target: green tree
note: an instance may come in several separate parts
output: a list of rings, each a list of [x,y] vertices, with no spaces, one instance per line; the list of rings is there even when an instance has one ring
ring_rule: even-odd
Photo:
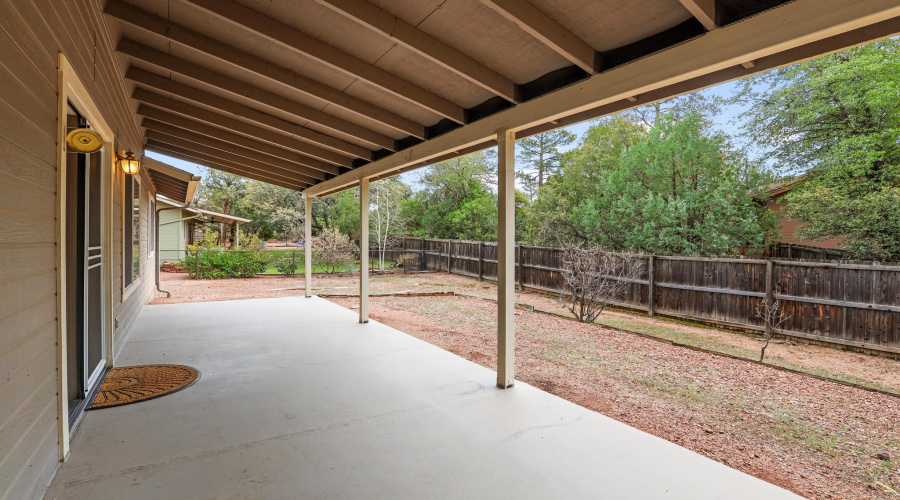
[[[737,153],[730,150],[724,137],[709,133],[700,116],[689,114],[677,121],[671,114],[661,118],[647,136],[621,151],[620,163],[611,162],[614,168],[599,172],[595,181],[596,191],[572,209],[569,221],[575,232],[589,243],[606,247],[667,254],[722,255],[744,246],[757,247],[763,245],[766,237],[773,233],[774,217],[747,194],[764,179],[764,171],[748,166],[748,162]],[[751,180],[748,171],[758,172]]]
[[[410,229],[416,236],[469,239],[491,239],[496,237],[497,212],[496,197],[491,187],[496,169],[495,157],[490,150],[471,154],[436,164],[423,172],[420,178],[422,188],[403,204],[406,218],[410,221]]]
[[[537,198],[526,211],[524,236],[527,243],[563,246],[575,240],[588,241],[587,235],[580,234],[581,224],[575,224],[571,215],[574,209],[586,200],[599,196],[597,182],[605,173],[619,168],[623,152],[646,136],[647,127],[629,115],[622,114],[598,121],[585,132],[578,147],[565,153],[559,174],[550,178],[540,192]]]
[[[312,226],[316,234],[320,234],[326,227],[333,227],[341,233],[349,235],[359,235],[360,224],[359,203],[359,188],[340,192],[329,196],[313,198],[313,211]]]
[[[197,193],[196,207],[227,214],[242,216],[242,202],[245,196],[249,180],[237,175],[213,169],[206,168],[202,177],[202,181]],[[220,238],[219,244],[224,245],[224,238],[226,234],[225,224],[220,224],[219,232]]]
[[[252,220],[249,227],[253,232],[264,238],[276,236],[282,239],[298,240],[302,238],[305,215],[305,202],[302,195],[297,191],[258,181],[248,181],[246,195],[243,201],[243,213]]]
[[[787,214],[800,221],[799,237],[820,240],[838,237],[846,240],[845,249],[858,258],[875,257],[888,260],[900,257],[900,165],[900,40],[889,39],[770,72],[745,81],[734,100],[751,105],[742,117],[748,137],[766,148],[764,158],[778,164],[786,177],[804,173],[802,184],[788,196]]]
[[[516,173],[529,199],[533,199],[537,191],[544,185],[545,179],[558,170],[562,160],[562,154],[559,149],[572,143],[577,137],[564,129],[556,129],[516,141],[518,169]]]

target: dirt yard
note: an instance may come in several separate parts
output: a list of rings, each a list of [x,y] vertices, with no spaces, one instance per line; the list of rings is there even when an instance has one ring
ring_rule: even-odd
[[[900,497],[900,456],[900,398],[846,386],[725,357],[676,346],[597,325],[589,325],[544,313],[517,310],[517,379],[533,385],[810,498],[860,499]],[[496,305],[490,301],[466,297],[372,297],[370,317],[492,369],[496,358]],[[900,390],[900,362],[818,346],[780,342],[768,349],[766,360],[796,369],[893,390]],[[740,356],[757,357],[760,340],[735,333],[621,312],[604,312],[601,323]],[[302,277],[270,277],[245,280],[195,281],[183,275],[164,274],[163,288],[173,291],[172,299],[158,298],[153,303],[219,300],[304,295]],[[485,298],[496,297],[495,285],[463,277],[438,274],[374,276],[371,293],[451,291]],[[314,278],[315,293],[322,295],[351,295],[357,293],[357,281],[345,277],[323,276]],[[566,310],[557,299],[522,292],[516,301],[559,314]],[[358,298],[331,298],[335,302],[349,308],[357,308]]]

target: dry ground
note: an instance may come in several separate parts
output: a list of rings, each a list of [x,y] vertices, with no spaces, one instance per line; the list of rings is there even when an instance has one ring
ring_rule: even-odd
[[[900,498],[889,489],[900,490],[900,398],[853,388],[742,361],[675,346],[634,335],[536,312],[517,310],[517,379],[531,384],[810,498],[862,499],[867,498]],[[461,297],[374,297],[369,310],[372,318],[493,369],[496,357],[496,305],[490,301]],[[768,349],[779,364],[893,389],[900,388],[900,362],[822,347],[781,343]],[[157,303],[303,295],[303,278],[270,277],[245,280],[197,281],[164,274],[163,287],[174,291],[173,299],[156,299]],[[761,344],[758,340],[730,332],[618,312],[604,312],[603,322],[729,353],[753,357]],[[374,277],[371,293],[406,291],[453,291],[485,297],[495,296],[495,286],[459,276],[425,274],[419,275]],[[356,281],[343,277],[329,276],[315,278],[316,294],[355,294]],[[558,300],[527,293],[516,296],[518,301],[556,312],[565,310]],[[331,298],[345,307],[357,307],[357,298]],[[884,453],[890,460],[877,458]]]

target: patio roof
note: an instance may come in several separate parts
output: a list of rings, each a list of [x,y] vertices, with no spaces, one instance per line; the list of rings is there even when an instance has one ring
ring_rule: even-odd
[[[319,196],[357,185],[362,178],[373,180],[495,145],[498,131],[510,132],[517,138],[583,121],[899,33],[900,9],[894,1],[812,0],[635,0],[628,2],[587,2],[580,0],[426,0],[311,0],[304,2],[209,0],[110,0],[106,7],[112,31],[145,134],[146,149]]]
[[[121,366],[161,362],[191,365],[203,373],[197,384],[175,394],[137,404],[87,412],[75,439],[70,458],[62,466],[44,498],[504,498],[549,498],[792,499],[800,497],[692,452],[522,383],[513,392],[494,388],[494,372],[379,323],[356,324],[355,313],[319,298],[285,298],[145,306],[116,362]]]

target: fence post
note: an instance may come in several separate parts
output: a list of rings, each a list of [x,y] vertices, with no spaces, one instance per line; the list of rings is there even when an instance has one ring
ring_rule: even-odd
[[[650,254],[648,265],[648,315],[651,317],[655,316],[655,256]]]
[[[484,276],[484,248],[485,246],[484,241],[480,241],[479,244],[479,280],[483,282]]]
[[[427,270],[427,265],[425,249],[425,238],[421,238],[420,246],[421,250],[420,271]]]
[[[451,274],[453,273],[452,264],[452,254],[453,240],[447,240],[448,248],[448,267],[447,272]]]
[[[524,274],[523,249],[523,245],[517,245],[517,251],[519,278],[519,290],[522,291],[524,290]]]
[[[764,307],[768,306],[771,302],[774,294],[773,271],[774,264],[772,260],[766,260],[766,266],[765,287],[766,285],[765,296],[766,303]],[[765,329],[766,336],[772,334],[771,328],[772,329],[770,322],[766,320]]]

